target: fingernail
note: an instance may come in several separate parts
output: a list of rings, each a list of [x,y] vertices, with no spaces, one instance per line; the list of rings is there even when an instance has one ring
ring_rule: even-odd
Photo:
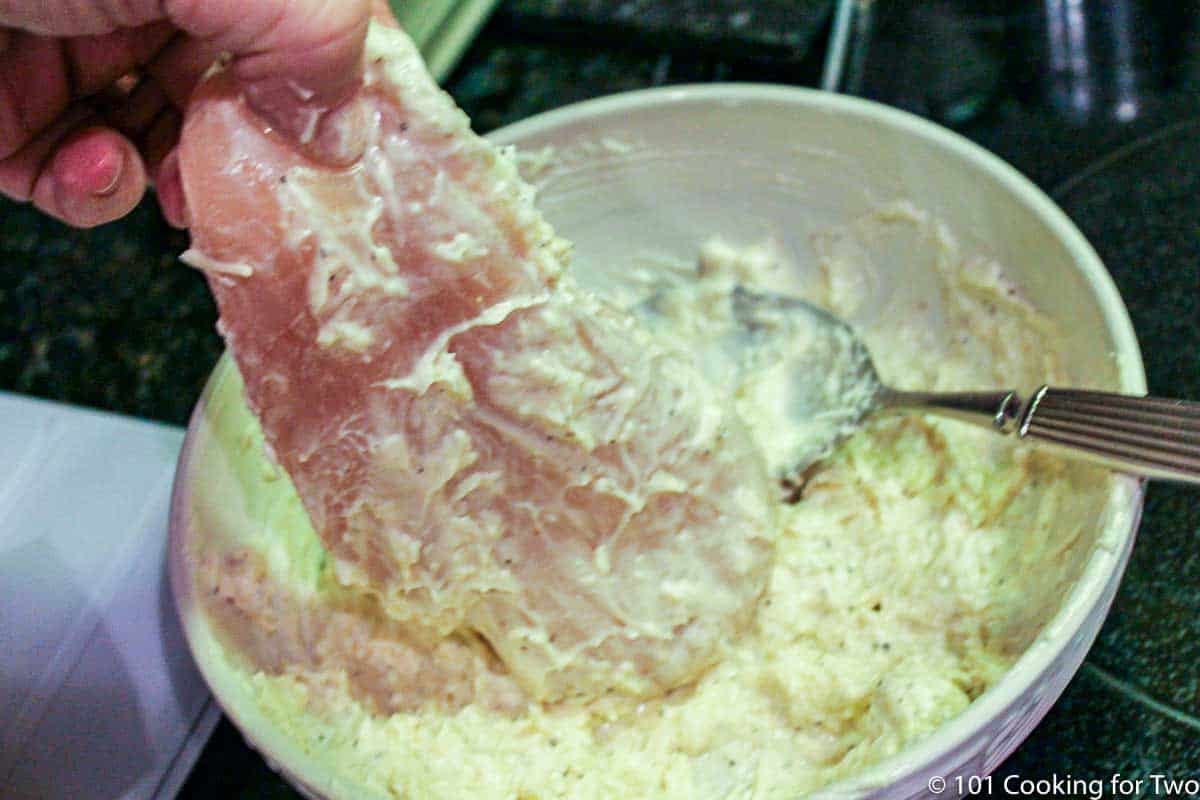
[[[104,156],[95,166],[91,179],[94,186],[98,187],[91,190],[90,194],[95,197],[105,197],[114,193],[118,187],[125,164],[125,155],[119,148]]]
[[[169,224],[177,228],[189,228],[190,220],[183,191],[181,174],[179,168],[177,151],[172,151],[164,159],[155,183],[156,190],[164,217]]]

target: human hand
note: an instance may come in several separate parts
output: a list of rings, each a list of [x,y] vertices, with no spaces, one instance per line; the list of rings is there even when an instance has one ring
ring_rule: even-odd
[[[175,226],[186,226],[186,212],[175,151],[183,110],[196,83],[222,53],[233,54],[233,71],[245,84],[250,101],[277,126],[297,137],[304,137],[312,109],[335,108],[358,85],[370,0],[0,0],[0,193],[20,201],[30,201],[41,210],[75,226],[90,227],[124,216],[139,202],[148,183],[154,184],[166,219]]]

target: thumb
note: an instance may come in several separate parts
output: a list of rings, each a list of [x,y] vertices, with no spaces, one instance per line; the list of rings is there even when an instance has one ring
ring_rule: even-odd
[[[180,29],[234,55],[233,73],[243,86],[250,104],[270,123],[312,149],[330,151],[323,132],[360,85],[364,44],[370,13],[370,0],[167,0],[163,6],[169,19]],[[336,152],[337,147],[325,154],[334,160],[350,160],[358,154]]]

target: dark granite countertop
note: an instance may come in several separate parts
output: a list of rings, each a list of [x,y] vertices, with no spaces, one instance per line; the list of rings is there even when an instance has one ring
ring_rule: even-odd
[[[1200,81],[1200,8],[1198,2],[1002,2],[998,0],[888,1],[857,17],[842,89],[892,103],[950,124],[1014,164],[1059,201],[1101,253],[1130,308],[1154,393],[1200,399]],[[220,350],[213,305],[200,276],[175,261],[187,237],[166,227],[149,201],[126,220],[91,231],[72,231],[26,208],[0,200],[0,388],[183,425]],[[641,0],[569,3],[558,0],[508,0],[492,19],[447,85],[483,131],[572,101],[623,90],[672,83],[736,80],[818,85],[833,2]],[[1055,775],[1200,778],[1200,494],[1176,487],[1150,486],[1139,541],[1111,614],[1084,666],[1049,715],[996,775],[1041,778]],[[182,793],[186,797],[296,797],[223,722]]]

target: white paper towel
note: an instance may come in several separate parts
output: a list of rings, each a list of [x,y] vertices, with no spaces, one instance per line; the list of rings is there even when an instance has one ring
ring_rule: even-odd
[[[177,620],[166,572],[167,523],[172,479],[184,432],[180,429],[0,392],[0,797],[15,800],[165,799],[174,797],[220,716],[191,658]]]

